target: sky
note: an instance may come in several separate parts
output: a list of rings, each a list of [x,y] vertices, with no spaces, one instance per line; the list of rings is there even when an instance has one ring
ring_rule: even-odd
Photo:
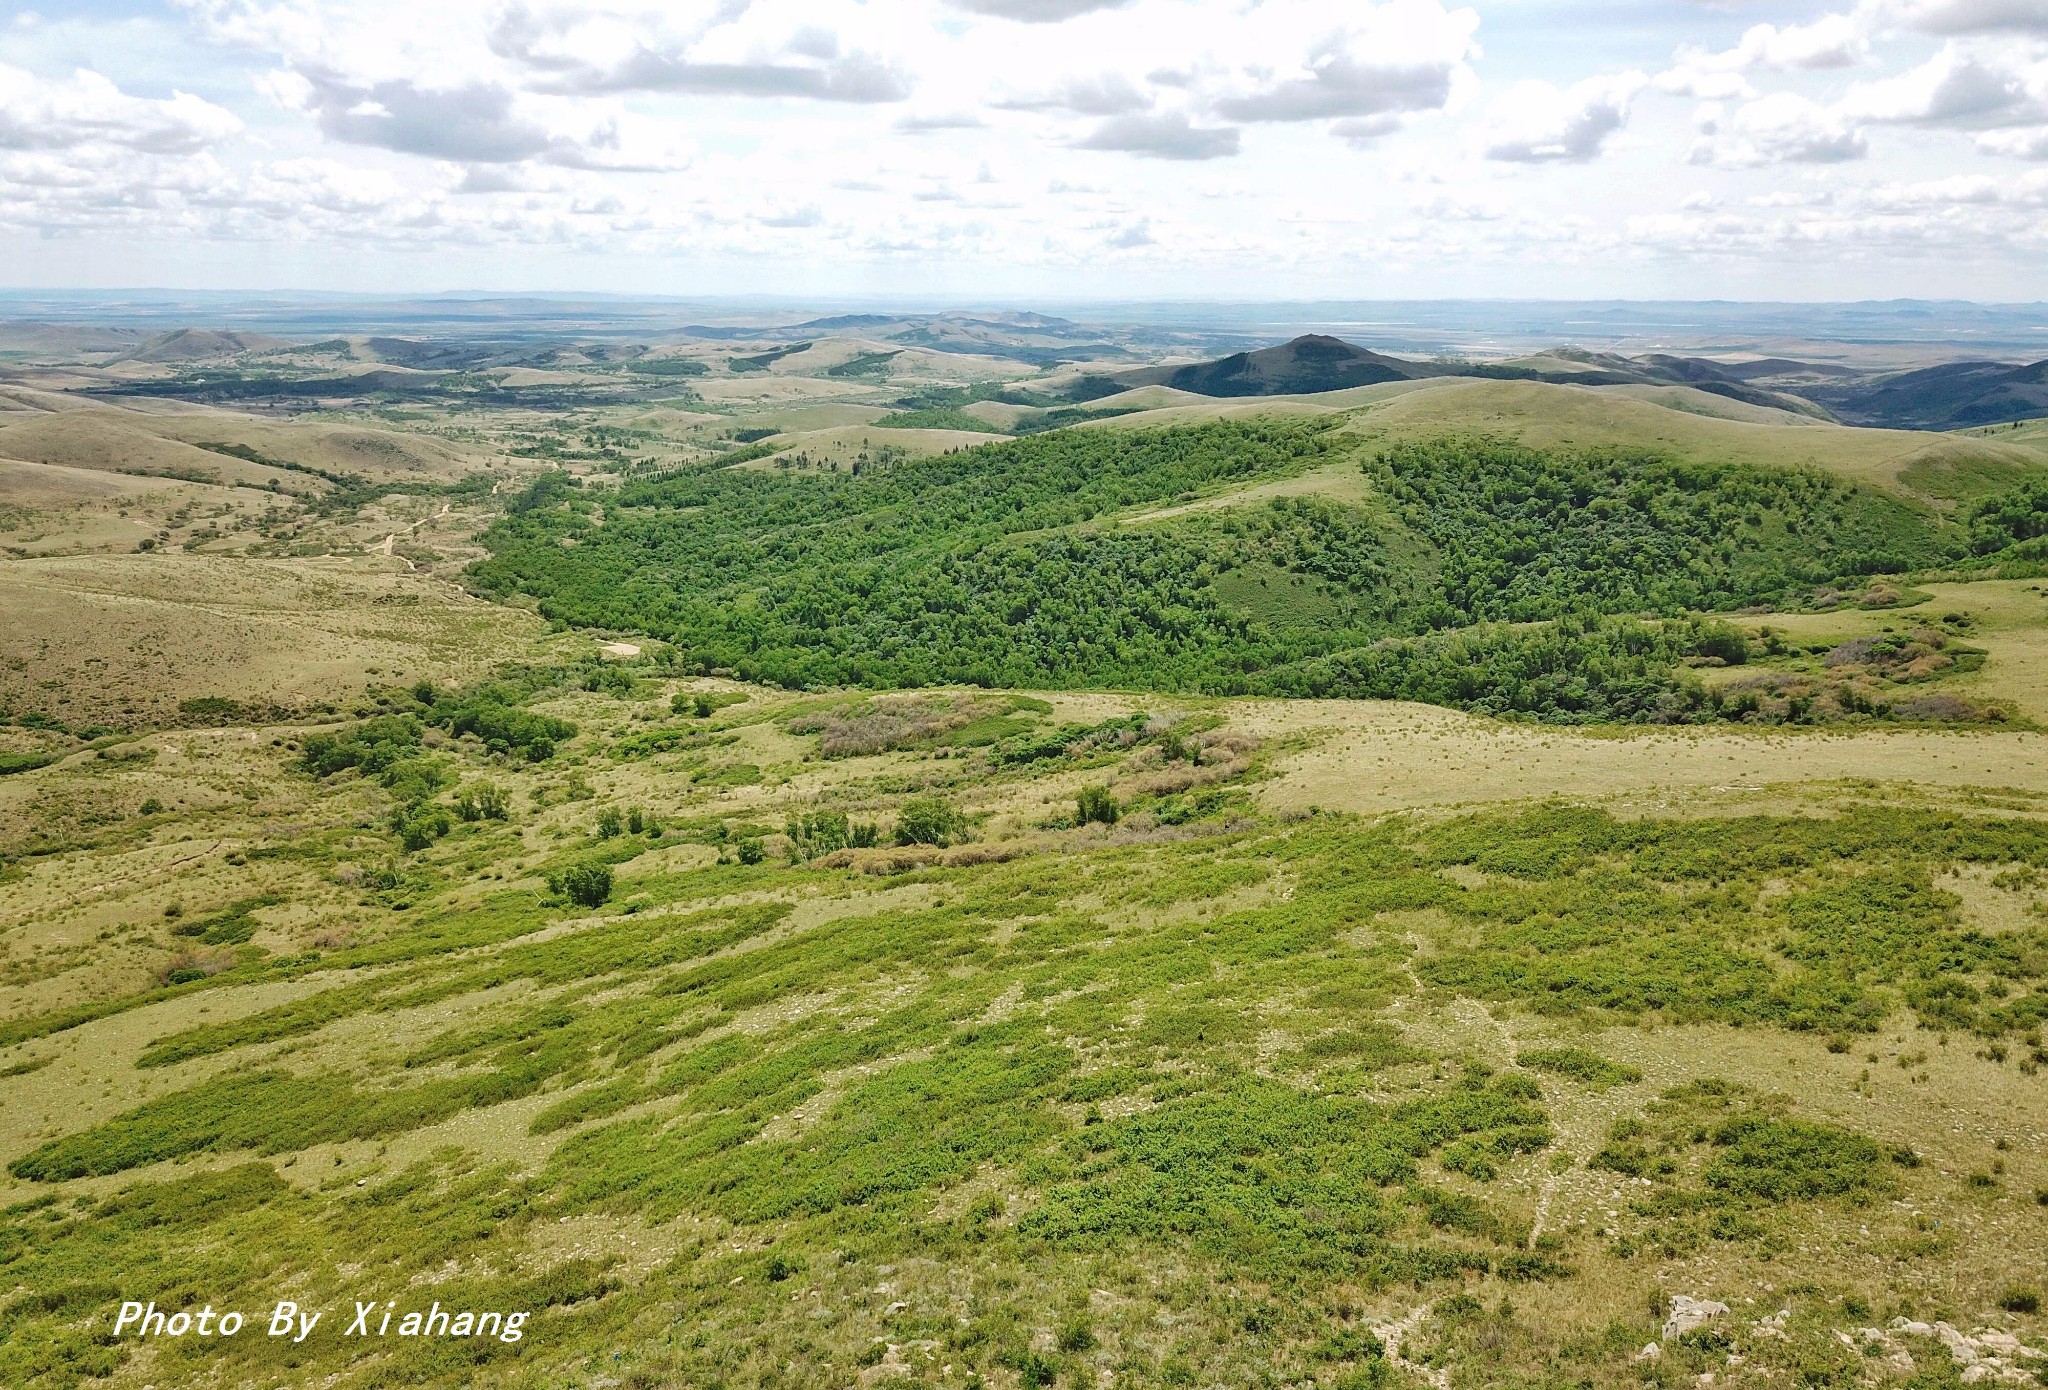
[[[382,291],[562,291],[1019,302],[1036,299],[1615,298],[2048,300],[2048,0],[1257,0],[154,0],[0,6],[0,286]]]

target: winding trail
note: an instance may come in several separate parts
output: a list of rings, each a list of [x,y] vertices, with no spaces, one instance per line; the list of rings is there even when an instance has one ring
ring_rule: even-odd
[[[383,540],[366,548],[366,552],[392,558],[395,553],[395,543],[400,533],[409,536],[425,525],[448,515],[452,508],[452,504],[444,501],[439,511],[430,516],[417,520],[401,532],[393,532],[386,535]],[[407,564],[409,571],[417,572],[418,566],[407,557],[397,557]]]
[[[1381,1341],[1389,1364],[1426,1382],[1437,1390],[1450,1390],[1450,1376],[1447,1369],[1427,1367],[1408,1358],[1404,1350],[1407,1340],[1414,1335],[1433,1310],[1433,1304],[1426,1304],[1414,1309],[1397,1322],[1378,1326],[1372,1329]]]

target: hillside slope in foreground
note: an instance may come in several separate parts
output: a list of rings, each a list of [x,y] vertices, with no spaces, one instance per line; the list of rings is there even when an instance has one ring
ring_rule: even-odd
[[[589,637],[505,634],[498,678],[340,692],[326,724],[238,722],[110,737],[0,781],[7,877],[0,1010],[1,1379],[11,1385],[1142,1385],[1849,1384],[2031,1373],[2048,1225],[2042,1026],[2048,1007],[2048,746],[2030,729],[1558,731],[1417,706],[960,690],[802,696],[676,672],[657,649],[606,659]],[[1970,619],[1989,658],[1973,680],[2031,658],[2048,599],[2022,580],[1945,587],[1929,602]],[[519,1336],[347,1336],[355,1303],[530,1314]],[[126,1300],[250,1316],[233,1338],[111,1335]],[[1897,612],[1767,617],[1837,644],[1901,619]],[[264,1332],[280,1299],[324,1315],[302,1342]]]

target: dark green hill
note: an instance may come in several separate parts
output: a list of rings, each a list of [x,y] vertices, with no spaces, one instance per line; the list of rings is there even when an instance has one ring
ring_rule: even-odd
[[[706,469],[612,490],[540,489],[484,537],[493,555],[471,570],[480,591],[534,596],[545,616],[569,624],[648,632],[671,641],[687,666],[793,687],[971,684],[1002,687],[1396,695],[1558,718],[1679,718],[1714,712],[1677,696],[1672,666],[1727,640],[1727,633],[1641,620],[1798,602],[1817,587],[1958,560],[1970,552],[1967,528],[1895,495],[1810,472],[1690,463],[1621,452],[1545,452],[1502,443],[1440,441],[1347,458],[1358,442],[1311,420],[1243,420],[1156,431],[1075,430],[1041,435],[845,475]],[[1331,466],[1363,469],[1372,487],[1364,506],[1305,496],[1129,520],[1161,504]],[[1514,673],[1497,680],[1446,680],[1445,663]],[[1469,629],[1452,647],[1429,636]],[[1425,643],[1391,659],[1386,644]],[[1330,662],[1371,648],[1381,657]]]
[[[1116,380],[1127,386],[1161,384],[1202,395],[1227,397],[1314,393],[1440,374],[1426,365],[1402,361],[1323,335],[1305,335],[1280,346],[1230,355],[1215,361],[1181,366],[1148,368],[1117,375]]]
[[[2025,420],[2048,415],[2048,360],[2022,366],[1993,362],[1954,363],[1883,378],[1872,382],[1808,388],[1804,394],[1829,407],[1846,422],[1900,428],[1947,430]]]
[[[1277,346],[1192,364],[1152,367],[1081,379],[1072,392],[1077,400],[1135,387],[1155,384],[1218,398],[1307,394],[1432,377],[1463,376],[1583,385],[1684,385],[1746,403],[1822,416],[1827,413],[1803,398],[1750,384],[1745,369],[1700,358],[1654,355],[1638,358],[1561,348],[1549,356],[1584,366],[1562,371],[1524,363],[1419,362],[1392,357],[1326,335],[1306,335]]]

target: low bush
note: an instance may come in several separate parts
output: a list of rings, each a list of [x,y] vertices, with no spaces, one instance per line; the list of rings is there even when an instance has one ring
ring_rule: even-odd
[[[922,796],[910,799],[900,807],[894,832],[895,843],[902,846],[923,845],[944,847],[960,839],[965,834],[966,822],[961,813],[945,798],[937,796]]]

